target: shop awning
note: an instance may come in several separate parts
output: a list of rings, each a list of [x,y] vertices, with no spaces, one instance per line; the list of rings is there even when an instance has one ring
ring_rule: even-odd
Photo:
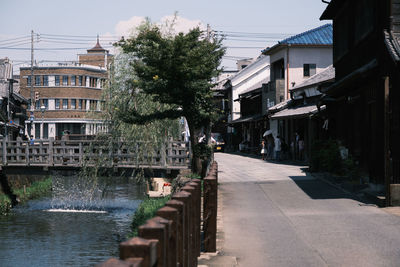
[[[234,124],[247,122],[256,121],[261,119],[265,116],[258,114],[257,115],[249,116],[241,118],[235,120],[230,122],[229,124]]]
[[[269,118],[274,119],[294,118],[302,118],[307,117],[310,115],[318,112],[318,108],[314,103],[313,105],[303,106],[293,107],[284,109],[276,113]],[[323,109],[324,107],[325,106],[321,107]]]

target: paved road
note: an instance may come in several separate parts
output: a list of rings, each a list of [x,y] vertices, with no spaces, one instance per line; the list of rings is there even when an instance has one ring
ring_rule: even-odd
[[[363,266],[400,266],[400,217],[393,215],[373,206],[366,206],[355,200],[351,196],[304,173],[302,167],[264,162],[258,159],[223,153],[218,153],[214,156],[219,165],[219,178],[222,207],[223,230],[225,238],[222,249],[225,255],[237,257],[238,264],[245,267],[284,266]]]

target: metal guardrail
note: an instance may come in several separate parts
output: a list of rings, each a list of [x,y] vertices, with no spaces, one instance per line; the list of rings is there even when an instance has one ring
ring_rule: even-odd
[[[31,144],[30,141],[6,141],[4,138],[0,143],[1,154],[0,161],[0,166],[43,166],[51,167],[56,166],[73,167],[92,166],[99,165],[103,167],[136,168],[136,167],[157,168],[186,168],[190,166],[190,149],[188,143],[179,141],[168,141],[161,144],[159,149],[148,148],[145,142],[137,141],[125,141],[127,142],[113,141],[109,142],[92,140],[56,140],[52,139],[44,140],[38,140]]]

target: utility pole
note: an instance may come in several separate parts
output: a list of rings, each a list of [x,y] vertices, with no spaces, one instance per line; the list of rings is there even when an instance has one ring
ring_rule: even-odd
[[[34,107],[34,95],[33,86],[34,78],[33,73],[34,55],[34,32],[35,31],[31,30],[31,66],[30,91],[30,121],[29,136],[32,134],[33,120],[31,119],[33,115]]]
[[[31,75],[30,82],[31,80],[30,89],[30,97],[31,105],[30,109],[33,113],[34,107],[34,99],[33,84],[34,80],[33,73],[34,55],[34,32],[32,29],[31,34]]]
[[[211,29],[210,25],[208,23],[207,25],[207,40],[210,41]]]

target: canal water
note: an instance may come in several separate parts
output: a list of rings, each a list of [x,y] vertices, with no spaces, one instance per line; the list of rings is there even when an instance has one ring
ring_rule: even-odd
[[[144,189],[133,180],[128,178],[103,178],[98,181],[84,181],[76,177],[53,177],[53,191],[51,196],[31,201],[14,209],[10,216],[0,216],[0,267],[17,266],[92,266],[111,257],[118,257],[118,244],[122,241],[126,240],[133,214],[144,195]]]

